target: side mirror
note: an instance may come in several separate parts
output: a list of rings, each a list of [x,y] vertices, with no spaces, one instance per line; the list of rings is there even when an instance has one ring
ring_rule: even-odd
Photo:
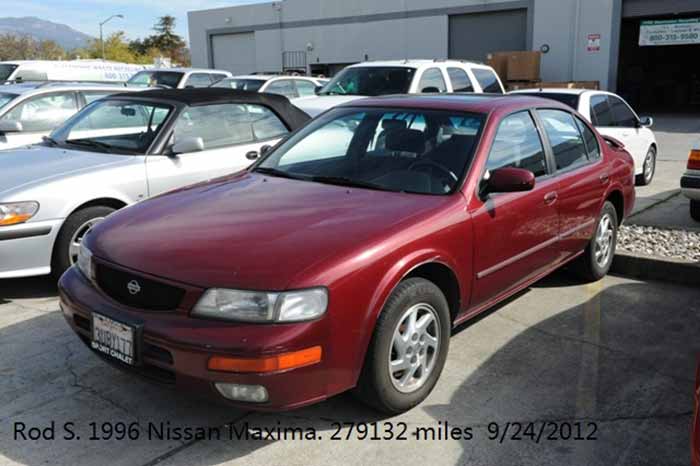
[[[14,120],[4,120],[0,122],[0,133],[17,133],[23,131],[23,126],[21,122]]]
[[[265,145],[260,148],[260,156],[264,156],[268,154],[272,149],[272,146],[268,145]]]
[[[188,153],[199,152],[204,151],[204,140],[200,137],[186,137],[174,143],[171,147],[170,151],[170,155],[176,155]]]
[[[424,93],[440,93],[440,90],[436,87],[429,86],[431,87],[427,87],[423,88],[421,92]]]
[[[480,194],[483,197],[492,193],[506,193],[531,191],[535,186],[536,181],[534,173],[528,170],[517,168],[502,168],[489,172],[487,171],[482,182],[482,186]]]
[[[654,122],[653,118],[649,116],[642,116],[641,118],[640,116],[639,124],[640,126],[645,128],[649,128],[653,126]]]

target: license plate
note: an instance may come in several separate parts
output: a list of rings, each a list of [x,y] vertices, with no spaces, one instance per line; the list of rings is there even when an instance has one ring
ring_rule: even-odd
[[[108,355],[126,364],[134,365],[134,328],[113,320],[101,315],[93,313],[93,332],[91,345],[93,349]]]

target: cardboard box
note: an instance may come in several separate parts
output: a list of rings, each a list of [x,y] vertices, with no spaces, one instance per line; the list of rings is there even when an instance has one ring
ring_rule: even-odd
[[[501,81],[506,82],[508,79],[507,71],[508,59],[508,53],[499,52],[495,53],[491,53],[487,55],[487,64],[493,68],[501,79]]]
[[[541,52],[537,51],[524,51],[522,52],[509,52],[507,56],[507,81],[538,81],[540,78]]]

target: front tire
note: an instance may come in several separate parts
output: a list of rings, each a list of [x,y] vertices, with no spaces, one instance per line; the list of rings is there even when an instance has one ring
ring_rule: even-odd
[[[402,413],[416,406],[428,396],[434,387],[442,371],[448,353],[451,328],[449,307],[445,296],[435,284],[422,278],[410,278],[400,283],[392,293],[378,319],[355,394],[362,401],[380,411],[390,414]]]
[[[696,221],[700,222],[700,201],[692,200],[690,202],[690,214],[692,218]]]
[[[600,280],[607,275],[612,265],[615,253],[618,235],[619,221],[615,207],[610,201],[606,201],[602,209],[597,225],[596,231],[593,237],[590,241],[583,255],[576,264],[579,274],[586,280],[591,282]]]
[[[649,149],[644,161],[642,174],[636,176],[636,184],[639,186],[645,186],[649,185],[652,181],[654,177],[656,171],[657,153],[655,147],[651,146]]]
[[[56,240],[52,256],[52,274],[57,280],[69,268],[77,261],[77,256],[81,241],[89,230],[106,217],[115,211],[113,208],[104,206],[92,206],[76,211],[67,218],[62,227]]]

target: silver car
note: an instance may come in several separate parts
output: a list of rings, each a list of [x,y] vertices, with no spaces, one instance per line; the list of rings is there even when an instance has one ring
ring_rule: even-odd
[[[126,91],[123,85],[100,85],[90,84],[47,82],[39,83],[28,83],[0,86],[0,150],[10,149],[41,142],[43,137],[49,135],[53,130],[88,104],[109,95]]]
[[[42,144],[23,149],[0,152],[0,278],[33,276],[52,273],[58,276],[76,261],[81,240],[91,227],[115,210],[169,190],[234,172],[247,167],[271,146],[305,123],[310,118],[280,96],[211,88],[184,90],[152,90],[136,93],[112,95],[89,105],[59,128]]]

